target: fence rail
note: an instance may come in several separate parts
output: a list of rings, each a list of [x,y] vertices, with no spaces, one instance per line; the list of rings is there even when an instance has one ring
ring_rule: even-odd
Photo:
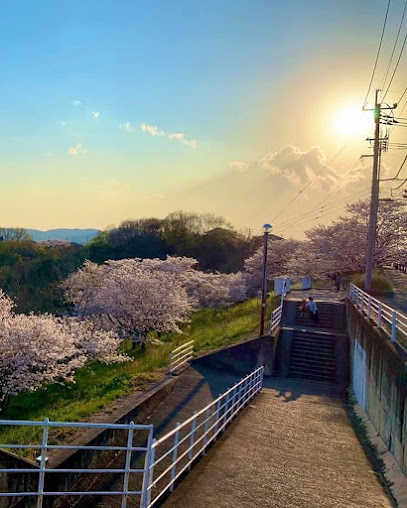
[[[42,508],[44,496],[116,496],[121,496],[121,508],[126,508],[129,497],[139,497],[141,508],[146,508],[148,496],[147,482],[144,481],[146,474],[151,448],[153,433],[153,425],[137,425],[132,422],[128,424],[106,424],[71,422],[53,422],[46,419],[42,421],[34,421],[0,420],[0,427],[36,427],[42,430],[41,444],[12,444],[4,443],[0,444],[0,448],[7,450],[31,450],[41,454],[37,457],[38,466],[34,461],[29,468],[30,461],[25,462],[27,467],[17,468],[0,468],[0,474],[21,474],[38,475],[37,491],[0,492],[0,498],[21,497],[37,497],[36,508]],[[48,454],[52,450],[89,450],[107,452],[114,452],[115,456],[122,451],[123,466],[114,468],[101,468],[95,467],[83,468],[47,468]],[[46,481],[50,474],[72,474],[123,475],[122,488],[109,491],[88,490],[52,491],[46,490]],[[49,432],[54,429],[68,428],[93,429],[111,429],[120,435],[116,439],[124,444],[117,446],[107,446],[66,445],[50,444],[53,438]],[[145,465],[140,468],[132,467],[136,452],[143,454],[142,461]],[[143,446],[134,446],[135,432],[141,433],[138,437],[146,444]],[[132,480],[132,488],[128,488],[130,480]],[[136,484],[140,489],[135,489]]]
[[[375,322],[375,324],[389,334],[392,342],[397,342],[401,347],[407,351],[407,316],[403,314],[373,297],[356,286],[351,283],[349,296],[352,302],[364,313]]]
[[[281,322],[283,305],[281,305],[275,309],[271,314],[270,325],[270,334],[272,334],[279,326]]]
[[[194,341],[192,340],[182,345],[171,351],[170,356],[170,375],[174,374],[174,372],[193,358]]]
[[[159,439],[154,441],[152,445],[152,452],[148,466],[148,502],[147,507],[153,506],[165,493],[174,489],[175,483],[180,476],[190,469],[193,463],[200,455],[204,455],[209,444],[216,440],[220,433],[224,432],[228,424],[237,414],[262,388],[264,367],[260,367],[248,375],[205,407],[183,422],[177,423],[176,427]]]

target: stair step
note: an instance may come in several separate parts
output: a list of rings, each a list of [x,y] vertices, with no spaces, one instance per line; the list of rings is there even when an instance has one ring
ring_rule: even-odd
[[[289,377],[296,378],[311,380],[316,381],[323,381],[327,382],[327,381],[331,382],[334,381],[334,377],[330,376],[318,375],[305,374],[293,372],[289,372]]]
[[[335,355],[327,355],[323,356],[315,355],[303,354],[303,352],[295,352],[297,351],[293,352],[292,351],[291,360],[300,361],[304,363],[312,362],[331,364],[335,365],[336,364],[336,360]]]
[[[334,354],[335,352],[335,346],[331,346],[328,344],[317,344],[310,342],[304,341],[300,341],[302,342],[293,343],[292,349],[296,350],[297,349],[306,349],[314,351],[319,351],[326,352]]]
[[[299,363],[291,362],[290,365],[290,370],[295,371],[307,372],[316,373],[334,373],[336,369],[335,366],[317,365],[303,365],[305,364],[301,362]]]
[[[301,351],[292,351],[291,358],[300,360],[300,359],[305,362],[314,359],[323,362],[323,361],[336,363],[336,360],[335,355],[324,355]]]

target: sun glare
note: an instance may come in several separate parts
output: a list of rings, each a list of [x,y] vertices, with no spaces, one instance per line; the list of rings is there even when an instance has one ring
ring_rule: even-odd
[[[353,137],[367,135],[373,124],[372,113],[362,111],[360,106],[350,106],[339,111],[334,117],[334,127],[338,134],[344,137]]]

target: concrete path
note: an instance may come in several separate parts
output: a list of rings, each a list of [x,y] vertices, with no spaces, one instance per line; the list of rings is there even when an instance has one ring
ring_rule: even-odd
[[[389,508],[393,505],[384,492],[350,424],[343,404],[334,385],[287,379],[274,378],[268,381],[262,392],[231,426],[207,454],[180,483],[176,489],[162,505],[166,508],[286,508],[290,507],[307,508]]]

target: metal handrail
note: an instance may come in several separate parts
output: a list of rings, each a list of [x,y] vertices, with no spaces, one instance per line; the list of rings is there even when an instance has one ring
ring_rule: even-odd
[[[151,455],[153,432],[153,426],[136,424],[132,422],[128,424],[113,424],[74,422],[52,422],[47,418],[43,421],[15,420],[0,420],[0,427],[42,427],[42,435],[41,444],[0,444],[0,448],[6,449],[39,450],[40,454],[37,460],[39,464],[32,463],[32,467],[10,468],[0,468],[0,474],[38,474],[37,490],[14,492],[0,492],[0,498],[21,497],[36,497],[36,508],[42,508],[45,496],[81,496],[85,495],[108,496],[121,496],[121,508],[126,508],[129,496],[138,496],[140,500],[140,508],[146,508],[148,497],[148,483],[144,480],[148,473],[148,466]],[[124,467],[110,468],[91,467],[87,468],[82,467],[72,468],[53,468],[47,467],[47,453],[51,450],[86,450],[123,452],[125,460]],[[45,490],[45,480],[48,475],[53,473],[62,474],[118,474],[123,476],[123,482],[120,490],[103,491],[99,490],[93,491],[84,491],[78,490],[53,492]],[[106,429],[123,430],[127,436],[127,446],[120,446],[98,445],[92,446],[69,444],[71,445],[61,445],[49,444],[49,429],[67,427],[85,429]],[[144,452],[144,467],[132,467],[133,452]],[[145,432],[141,439],[146,440],[146,446],[133,446],[135,432]],[[130,475],[137,475],[141,489],[137,490],[133,488],[129,490]]]
[[[200,455],[204,455],[208,446],[217,439],[220,433],[225,431],[227,425],[248,402],[259,393],[263,384],[264,367],[259,367],[234,385],[206,406],[181,423],[177,423],[175,427],[159,439],[153,441],[152,450],[153,459],[148,466],[150,472],[148,489],[149,497],[147,507],[153,506],[168,490],[172,491],[176,481],[183,473],[190,469],[193,463]],[[165,448],[156,459],[158,452],[163,446]],[[157,469],[159,465],[163,470],[157,474]]]
[[[194,340],[192,340],[178,347],[171,351],[170,356],[170,364],[169,371],[170,375],[173,375],[175,371],[183,365],[189,362],[193,357]]]
[[[349,297],[353,304],[360,309],[362,313],[366,314],[368,318],[372,319],[377,326],[388,334],[389,334],[392,342],[398,343],[400,347],[407,351],[406,346],[401,343],[407,344],[407,316],[368,294],[353,284],[350,284]]]

